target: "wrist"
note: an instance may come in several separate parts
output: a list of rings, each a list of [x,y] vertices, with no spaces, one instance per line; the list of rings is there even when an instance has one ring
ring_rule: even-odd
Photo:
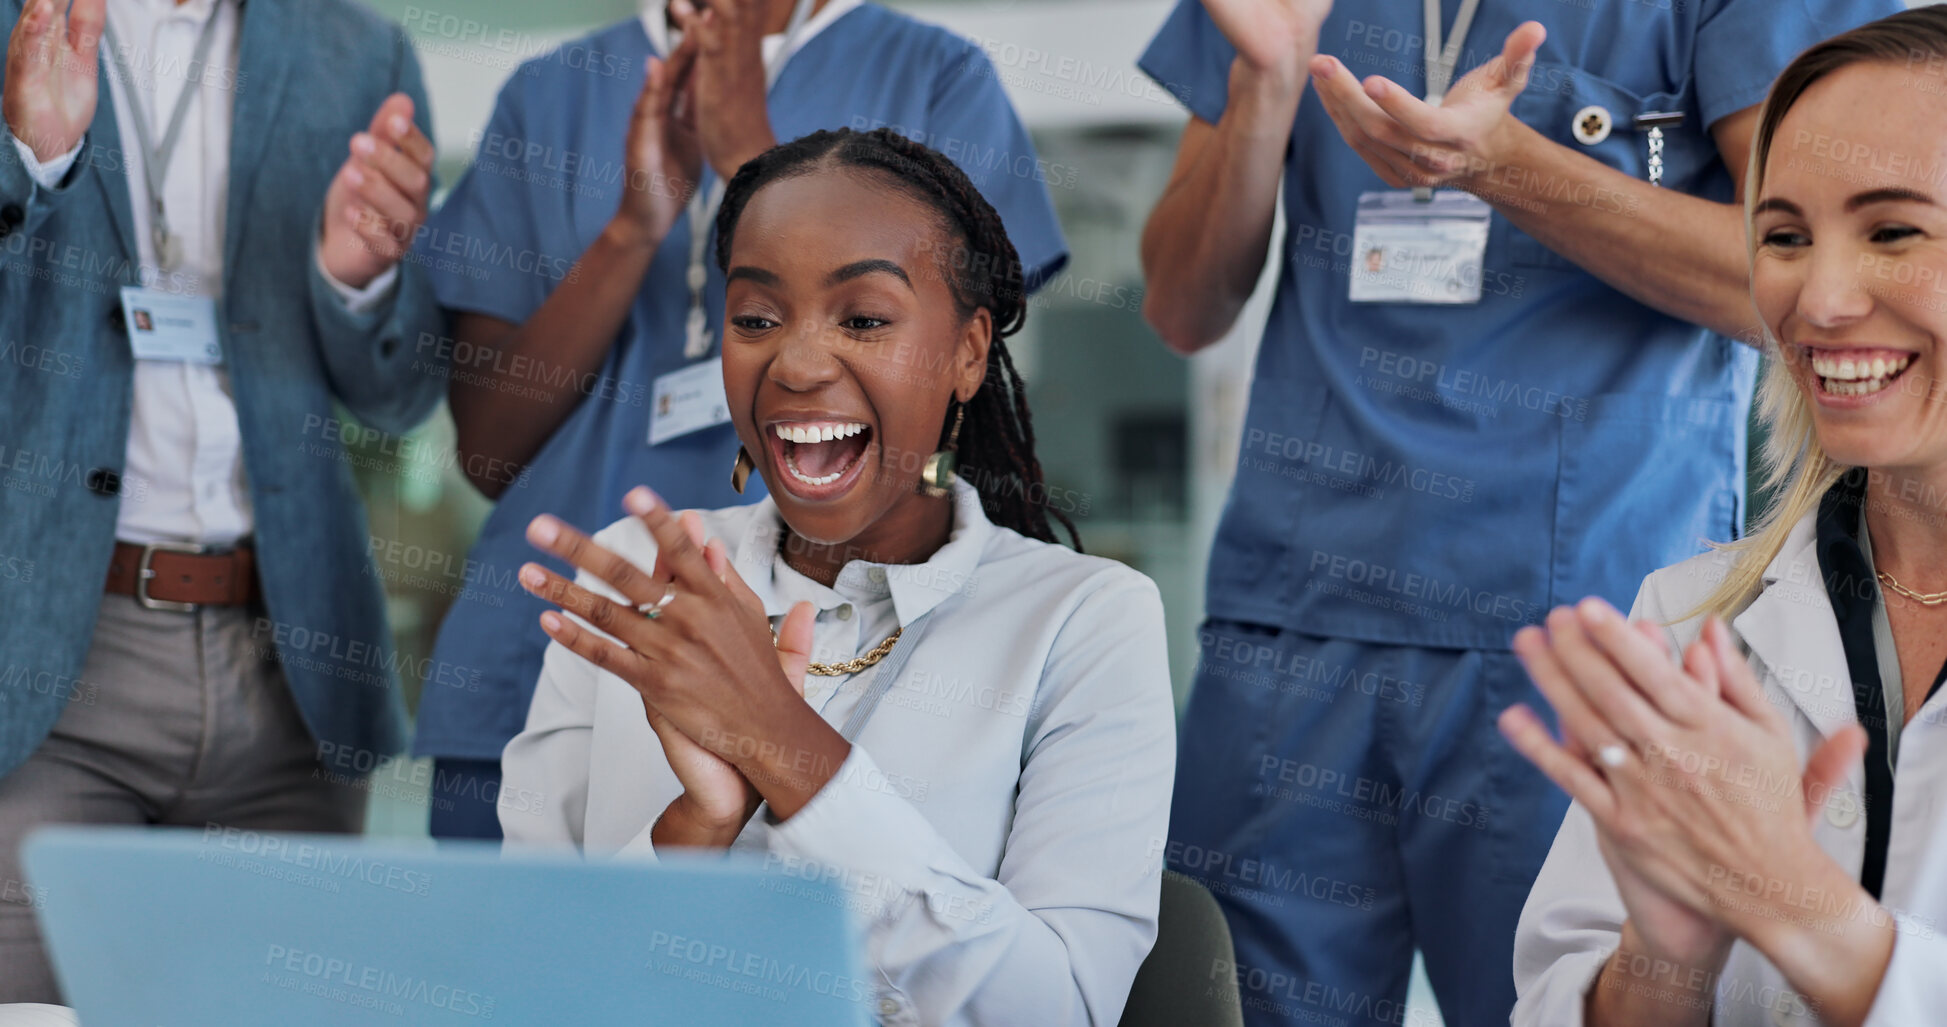
[[[1234,58],[1229,76],[1227,105],[1247,116],[1253,125],[1264,118],[1261,128],[1289,133],[1298,103],[1310,79],[1308,65],[1316,50],[1315,43],[1308,43],[1293,51],[1286,60],[1269,67],[1254,64],[1241,55]]]
[[[718,161],[712,162],[712,167],[722,182],[728,182],[743,165],[777,145],[775,138],[767,131],[761,136],[754,136],[734,147],[727,148],[724,156]]]
[[[686,791],[668,805],[652,827],[652,843],[658,847],[669,846],[708,848],[726,848],[736,837],[747,819],[713,815],[700,807]]]
[[[1739,933],[1773,963],[1793,986],[1820,1005],[1843,1009],[1861,984],[1871,984],[1868,1000],[1890,960],[1896,927],[1892,913],[1884,908],[1844,870],[1818,849],[1819,861],[1806,871],[1778,878],[1802,884],[1779,889],[1780,894],[1759,906],[1738,925]]]
[[[810,802],[836,774],[850,753],[851,744],[809,706],[799,700],[796,710],[786,711],[773,726],[756,738],[737,740],[737,765],[780,821],[788,819]]]
[[[1475,151],[1467,155],[1466,165],[1452,181],[1453,186],[1475,194],[1491,203],[1498,199],[1505,201],[1516,198],[1517,187],[1527,176],[1511,173],[1512,170],[1530,167],[1528,144],[1544,138],[1507,111],[1485,135]]]
[[[1618,947],[1612,962],[1647,956],[1655,963],[1675,968],[1693,982],[1701,975],[1711,977],[1712,983],[1725,964],[1738,936],[1727,929],[1721,929],[1708,936],[1697,939],[1695,945],[1682,947],[1660,946],[1653,944],[1643,937],[1632,919],[1624,922]]]
[[[618,212],[603,228],[599,238],[609,247],[627,252],[632,251],[650,255],[654,253],[668,233],[669,226],[657,223],[652,219],[630,213],[626,209]]]

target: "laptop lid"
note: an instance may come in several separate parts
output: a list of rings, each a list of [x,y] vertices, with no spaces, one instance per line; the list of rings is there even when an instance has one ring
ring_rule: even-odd
[[[437,849],[335,836],[266,833],[213,826],[205,831],[61,826],[35,831],[23,846],[24,867],[40,898],[43,933],[67,1000],[87,1027],[330,1027],[515,1024],[865,1027],[875,987],[861,966],[861,940],[843,894],[828,881],[786,875],[749,863],[716,859],[665,863],[587,862],[571,854],[500,853],[491,846]]]

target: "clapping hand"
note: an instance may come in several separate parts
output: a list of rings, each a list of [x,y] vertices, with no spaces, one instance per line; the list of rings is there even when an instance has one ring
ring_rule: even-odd
[[[1322,54],[1311,59],[1311,77],[1327,112],[1345,140],[1388,185],[1398,188],[1452,186],[1501,166],[1518,123],[1511,114],[1511,105],[1523,90],[1546,32],[1540,23],[1530,21],[1519,26],[1507,37],[1502,53],[1458,80],[1437,107],[1383,76],[1371,76],[1362,83],[1338,60]]]
[[[664,814],[679,844],[728,845],[756,809],[763,792],[752,780],[758,738],[791,737],[793,715],[817,717],[802,699],[812,640],[813,607],[796,603],[780,627],[775,644],[760,601],[736,571],[721,540],[705,541],[701,520],[694,512],[675,517],[645,489],[636,489],[627,503],[658,543],[655,567],[647,571],[553,517],[537,517],[527,531],[530,542],[598,579],[624,601],[607,598],[531,562],[520,570],[523,587],[574,615],[594,631],[554,611],[542,615],[542,627],[552,639],[637,689],[649,722],[685,792]],[[760,774],[758,784],[777,784]]]
[[[354,134],[348,142],[349,154],[330,184],[325,201],[320,256],[323,266],[337,281],[361,289],[406,255],[427,215],[436,148],[413,122],[414,102],[404,93],[394,93],[381,103],[366,131]]]
[[[8,129],[44,163],[75,149],[94,118],[98,98],[97,47],[105,26],[105,0],[74,0],[72,8],[64,11],[66,0],[28,0],[14,27],[8,46],[3,95],[0,103]]]

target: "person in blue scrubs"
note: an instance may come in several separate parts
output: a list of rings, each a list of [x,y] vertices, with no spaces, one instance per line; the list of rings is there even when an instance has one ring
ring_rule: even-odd
[[[1567,800],[1497,736],[1495,715],[1517,701],[1542,708],[1508,646],[1514,630],[1588,594],[1626,603],[1648,571],[1696,553],[1702,539],[1735,537],[1742,524],[1746,409],[1759,339],[1737,196],[1758,106],[1776,72],[1808,44],[1901,7],[1897,0],[1625,2],[1439,1],[1438,36],[1451,88],[1428,105],[1427,18],[1419,0],[1181,0],[1139,63],[1191,111],[1174,175],[1145,230],[1146,316],[1172,349],[1191,354],[1228,333],[1268,258],[1278,261],[1276,297],[1262,338],[1235,478],[1211,558],[1199,673],[1183,720],[1168,861],[1214,891],[1234,930],[1237,978],[1248,1023],[1399,1023],[1417,947],[1448,1024],[1504,1023],[1514,1000],[1510,955],[1517,916],[1564,813]],[[1268,253],[1279,195],[1287,218],[1281,253]],[[1444,48],[1470,6],[1472,27]],[[1439,187],[1430,203],[1416,203],[1414,187]]]
[[[723,278],[690,233],[715,217],[690,201],[708,197],[751,155],[822,128],[891,128],[952,156],[1000,213],[1020,252],[1022,285],[1030,290],[1058,271],[1068,257],[1045,182],[1019,171],[1036,167],[1032,144],[981,49],[942,29],[858,0],[715,0],[707,6],[677,0],[528,61],[504,85],[473,162],[417,242],[416,258],[431,269],[440,300],[455,316],[453,338],[419,340],[428,357],[448,357],[460,463],[470,479],[497,503],[462,571],[465,585],[442,626],[421,700],[413,753],[435,757],[430,829],[437,838],[500,838],[497,807],[539,810],[545,797],[503,793],[499,783],[501,750],[522,726],[547,642],[537,619],[548,606],[517,587],[515,570],[532,555],[522,531],[543,510],[589,532],[607,524],[628,488],[648,483],[677,508],[711,509],[762,498],[757,478],[741,496],[730,484],[739,445],[727,415],[706,394],[723,395],[714,328],[722,324]]]

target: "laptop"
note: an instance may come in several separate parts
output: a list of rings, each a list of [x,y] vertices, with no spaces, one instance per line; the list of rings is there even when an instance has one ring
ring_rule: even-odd
[[[36,831],[22,848],[27,876],[36,890],[44,936],[66,997],[85,1027],[321,1027],[483,1025],[867,1027],[875,1000],[874,982],[863,968],[860,934],[843,892],[828,880],[785,874],[751,863],[715,859],[664,863],[586,862],[574,854],[501,854],[491,846],[440,849],[343,837],[246,831],[62,826]]]

